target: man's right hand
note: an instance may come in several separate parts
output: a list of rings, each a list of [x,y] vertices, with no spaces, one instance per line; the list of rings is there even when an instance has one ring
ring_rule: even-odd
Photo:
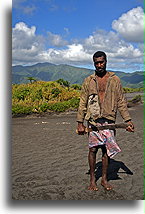
[[[78,135],[84,135],[85,134],[85,130],[86,128],[83,123],[79,122],[78,123],[78,128],[77,126]]]
[[[129,132],[134,132],[134,125],[132,121],[128,121],[130,122],[126,122],[128,123],[128,127],[125,129]]]

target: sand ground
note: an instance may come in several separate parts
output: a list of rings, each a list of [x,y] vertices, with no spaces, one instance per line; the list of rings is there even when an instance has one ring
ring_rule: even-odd
[[[143,104],[141,104],[128,109],[131,115],[135,125],[135,133],[130,133],[121,129],[117,130],[116,140],[122,151],[111,160],[108,171],[108,176],[109,182],[113,185],[114,189],[110,191],[106,191],[100,184],[101,178],[101,151],[99,151],[97,155],[96,170],[97,172],[96,177],[99,189],[98,191],[91,191],[87,190],[89,183],[89,176],[87,173],[89,169],[88,162],[88,141],[87,136],[80,136],[75,133],[76,127],[76,113],[72,112],[56,115],[46,115],[42,117],[38,116],[31,116],[23,118],[13,118],[12,121],[12,199],[17,200],[143,200]],[[122,121],[118,114],[117,122]]]

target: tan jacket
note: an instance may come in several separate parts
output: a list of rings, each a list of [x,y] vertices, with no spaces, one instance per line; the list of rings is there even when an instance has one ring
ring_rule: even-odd
[[[97,81],[95,77],[95,74],[91,75],[85,79],[83,84],[80,98],[80,102],[77,116],[77,120],[78,122],[82,122],[85,120],[83,119],[88,120],[91,118],[94,120],[98,119],[103,117],[114,121],[116,120],[117,111],[118,109],[124,121],[130,120],[131,118],[128,111],[127,107],[127,103],[123,93],[123,89],[121,85],[120,79],[112,72],[108,72],[109,76],[107,83],[107,84],[103,103],[100,108],[98,93],[98,86]]]

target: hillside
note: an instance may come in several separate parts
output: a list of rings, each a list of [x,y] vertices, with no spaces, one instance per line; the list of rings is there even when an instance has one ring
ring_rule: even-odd
[[[91,69],[81,68],[77,67],[63,64],[57,65],[49,63],[37,63],[37,64],[30,66],[24,66],[20,65],[14,66],[12,68],[12,82],[13,84],[26,83],[28,82],[27,77],[33,77],[37,79],[37,80],[48,81],[54,81],[59,79],[63,79],[68,81],[72,84],[82,84],[82,83],[84,79],[85,78],[95,72]],[[143,87],[143,80],[144,74],[143,76],[143,71],[138,71],[130,73],[127,73],[119,71],[112,71],[116,73],[116,75],[120,77],[123,85],[125,87],[133,87],[131,88]]]

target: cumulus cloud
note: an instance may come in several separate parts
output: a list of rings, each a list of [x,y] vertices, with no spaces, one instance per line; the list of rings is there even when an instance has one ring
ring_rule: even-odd
[[[68,41],[64,40],[60,35],[51,33],[51,32],[46,33],[48,34],[48,41],[50,45],[58,47],[62,47],[68,44]]]
[[[14,62],[14,64],[16,63],[22,64],[30,62],[32,63],[37,62],[38,58],[38,52],[44,49],[44,38],[41,36],[36,36],[35,31],[36,31],[36,27],[35,26],[29,27],[24,23],[22,22],[16,24],[12,31],[12,54]]]
[[[60,50],[52,49],[52,48],[47,50],[41,53],[41,58],[45,59],[45,61],[48,61],[52,63],[61,64],[67,64],[80,65],[84,63],[85,64],[89,64],[91,62],[91,58],[92,56],[86,52],[81,44],[70,44],[72,45],[68,45],[67,48]]]
[[[121,39],[120,38],[116,33],[111,31],[109,32],[108,32],[101,30],[102,31],[97,31],[90,36],[86,39],[84,41],[84,47],[90,51],[91,53],[95,51],[96,50],[101,49],[108,53],[111,56],[120,58],[133,57],[131,56],[138,57],[142,55],[142,54],[139,50],[129,43],[128,43]]]
[[[127,42],[119,37],[118,34],[112,31],[108,32],[103,30],[99,30],[93,33],[85,39],[79,40],[80,41],[74,40],[70,42],[63,39],[60,35],[49,32],[48,33],[46,38],[36,34],[36,26],[27,26],[25,23],[21,22],[17,23],[13,29],[13,38],[12,42],[13,46],[13,64],[34,64],[38,62],[50,62],[56,64],[68,64],[82,66],[88,66],[92,65],[93,69],[92,56],[96,50],[102,50],[106,52],[108,57],[108,68],[120,70],[121,69],[135,69],[135,68],[139,70],[140,64],[143,66],[143,44],[139,43],[139,45],[133,46],[133,44]],[[46,42],[48,46],[48,40],[52,47],[46,48]]]
[[[131,42],[143,42],[144,28],[144,13],[143,8],[139,7],[135,8],[134,8],[126,13],[123,14],[118,20],[114,20],[112,24],[112,28],[117,31],[120,35],[128,41]]]

